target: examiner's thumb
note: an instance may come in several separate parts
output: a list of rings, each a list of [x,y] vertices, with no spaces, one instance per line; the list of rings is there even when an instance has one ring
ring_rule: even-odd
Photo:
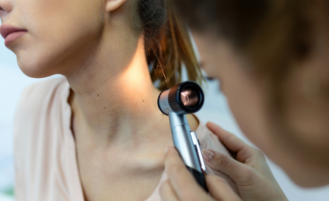
[[[241,179],[241,173],[245,171],[242,170],[245,168],[245,165],[235,160],[231,157],[225,154],[216,152],[212,150],[206,149],[207,150],[203,150],[203,154],[206,164],[213,169],[221,172],[229,176],[232,180],[236,182],[237,180]]]

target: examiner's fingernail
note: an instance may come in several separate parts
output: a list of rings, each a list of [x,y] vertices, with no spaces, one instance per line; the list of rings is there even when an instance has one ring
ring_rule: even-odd
[[[202,152],[204,157],[206,160],[211,161],[213,158],[215,154],[212,150],[206,149],[207,150],[203,150],[203,152]]]

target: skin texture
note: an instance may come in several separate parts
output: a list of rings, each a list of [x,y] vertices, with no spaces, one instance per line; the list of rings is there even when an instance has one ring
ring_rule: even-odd
[[[131,3],[121,0],[0,0],[0,15],[2,24],[6,24],[25,29],[29,32],[22,37],[9,44],[8,48],[16,54],[19,66],[25,74],[31,77],[45,77],[55,74],[61,74],[66,77],[71,87],[71,92],[69,100],[72,110],[72,129],[76,141],[77,153],[77,159],[82,187],[86,201],[135,200],[144,200],[149,197],[156,187],[164,170],[163,151],[166,147],[172,145],[172,141],[170,133],[169,119],[158,110],[157,103],[157,98],[160,92],[154,87],[151,81],[145,56],[143,35],[136,33],[131,24]],[[195,130],[198,125],[197,120],[192,116],[187,116],[192,129]]]

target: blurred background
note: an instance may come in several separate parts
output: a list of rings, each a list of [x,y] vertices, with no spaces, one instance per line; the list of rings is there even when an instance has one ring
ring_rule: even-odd
[[[15,55],[4,47],[4,42],[1,37],[0,42],[0,125],[0,201],[14,201],[15,199],[14,180],[13,143],[13,120],[15,112],[15,108],[21,93],[25,87],[33,83],[41,81],[38,79],[29,78],[22,73],[17,65]],[[206,90],[206,99],[204,108],[197,114],[203,122],[212,121],[220,125],[227,130],[235,134],[250,144],[251,144],[243,135],[236,124],[229,109],[224,95],[219,90],[217,81],[210,81]],[[317,201],[329,201],[329,186],[316,189],[304,189],[297,186],[290,180],[282,170],[269,160],[268,161],[275,176],[289,200],[295,201],[308,201],[312,200]]]

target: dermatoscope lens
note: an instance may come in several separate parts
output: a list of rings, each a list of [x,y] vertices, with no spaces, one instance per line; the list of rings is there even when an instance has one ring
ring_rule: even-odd
[[[161,92],[158,98],[158,106],[161,112],[166,115],[169,115],[170,112],[174,112],[180,115],[194,113],[200,110],[204,103],[204,94],[202,88],[196,83],[192,81],[187,81],[176,85],[169,89],[165,90]]]
[[[198,94],[195,90],[188,88],[186,89],[184,89],[181,93],[181,100],[184,106],[187,107],[195,107],[198,103],[199,102],[199,98]]]

